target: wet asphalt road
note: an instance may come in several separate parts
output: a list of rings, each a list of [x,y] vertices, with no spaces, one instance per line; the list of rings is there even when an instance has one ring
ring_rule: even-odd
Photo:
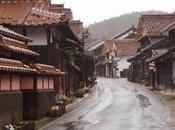
[[[90,94],[88,98],[84,100],[78,108],[70,113],[60,118],[41,129],[43,130],[172,130],[165,123],[168,117],[168,111],[166,107],[160,99],[154,94],[142,86],[129,82],[125,79],[116,79],[98,78],[98,83],[94,90],[92,94]]]

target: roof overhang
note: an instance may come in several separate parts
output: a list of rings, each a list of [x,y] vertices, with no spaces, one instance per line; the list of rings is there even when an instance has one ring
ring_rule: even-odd
[[[167,55],[169,53],[169,49],[167,49],[162,52],[151,57],[147,59],[146,58],[146,63],[149,63],[162,57],[163,56]]]

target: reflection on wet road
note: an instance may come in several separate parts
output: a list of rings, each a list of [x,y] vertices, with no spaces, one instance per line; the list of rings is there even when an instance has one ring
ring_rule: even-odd
[[[90,94],[88,98],[84,100],[78,108],[72,112],[60,118],[43,128],[42,130],[172,130],[165,123],[168,116],[168,112],[165,106],[158,97],[151,92],[147,90],[143,87],[139,85],[129,82],[125,79],[118,79],[98,78],[98,83],[94,90],[92,94]]]

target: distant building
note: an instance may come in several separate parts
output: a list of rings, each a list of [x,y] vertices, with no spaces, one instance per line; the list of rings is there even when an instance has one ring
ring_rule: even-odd
[[[101,76],[112,77],[120,77],[120,72],[124,70],[124,69],[128,69],[130,64],[131,63],[127,62],[127,58],[128,58],[136,53],[139,47],[139,44],[135,41],[136,33],[135,34],[136,29],[133,27],[132,27],[127,30],[121,33],[116,35],[111,38],[106,38],[102,41],[92,44],[86,49],[91,52],[92,55],[96,57],[96,67],[97,75]]]
[[[140,46],[139,42],[136,42],[135,38],[129,38],[131,39],[127,38],[129,39],[123,39],[119,40],[121,39],[114,40],[115,46],[116,46],[117,58],[118,58],[117,67],[118,68],[117,71],[117,76],[120,77],[127,77],[127,73],[122,75],[121,76],[122,71],[128,72],[127,71],[128,67],[129,69],[130,64],[131,63],[126,60],[136,54],[140,47]]]

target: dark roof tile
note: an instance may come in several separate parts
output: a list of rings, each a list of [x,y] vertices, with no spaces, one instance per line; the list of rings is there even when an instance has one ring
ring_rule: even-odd
[[[141,23],[148,36],[161,36],[161,34],[162,30],[166,28],[170,25],[175,22],[175,14],[161,14],[159,15],[142,15],[140,19],[140,23]]]
[[[140,46],[139,42],[137,42],[133,39],[123,39],[121,40],[114,40],[115,46],[116,46],[117,54],[119,57],[122,56],[131,56],[137,53],[137,52],[140,47]]]

